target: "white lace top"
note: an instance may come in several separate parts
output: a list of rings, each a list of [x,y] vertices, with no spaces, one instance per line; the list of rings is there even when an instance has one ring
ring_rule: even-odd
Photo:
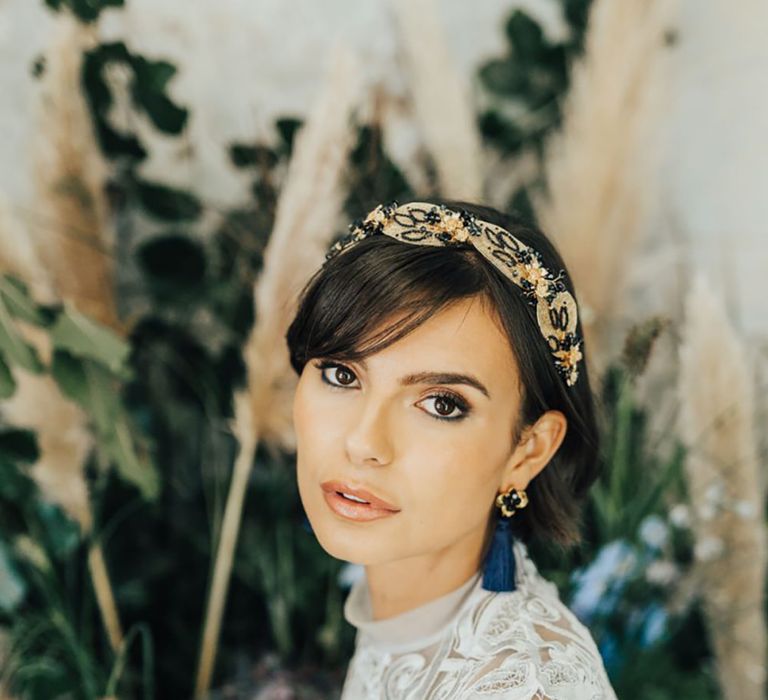
[[[417,608],[387,619],[373,620],[365,577],[355,582],[344,605],[344,618],[357,628],[356,646],[346,674],[341,700],[469,700],[474,698],[505,700],[616,700],[597,648],[589,631],[561,601],[555,584],[542,578],[522,541],[514,540],[517,590],[509,592],[492,592],[482,589],[482,571],[478,572],[458,589]]]

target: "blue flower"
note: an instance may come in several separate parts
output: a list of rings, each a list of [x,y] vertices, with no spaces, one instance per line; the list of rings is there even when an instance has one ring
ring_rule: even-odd
[[[645,545],[652,549],[657,550],[661,549],[666,544],[669,533],[669,529],[667,523],[658,515],[652,514],[645,517],[641,523],[639,529],[640,538]]]
[[[666,630],[668,615],[664,607],[658,603],[653,603],[646,609],[644,617],[644,623],[641,630],[640,642],[643,647],[651,646],[663,636]]]
[[[603,546],[591,564],[585,568],[576,570],[571,576],[571,580],[575,585],[575,590],[570,602],[570,607],[576,616],[584,622],[588,622],[597,615],[605,615],[612,611],[625,584],[634,573],[638,560],[636,550],[625,540],[619,538]]]
[[[623,660],[620,651],[620,646],[615,636],[606,630],[600,637],[597,644],[600,654],[603,660],[606,671],[610,676],[619,670]]]

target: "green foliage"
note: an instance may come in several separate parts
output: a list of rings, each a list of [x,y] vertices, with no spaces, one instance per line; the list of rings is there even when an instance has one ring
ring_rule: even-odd
[[[126,378],[126,364],[130,351],[128,344],[108,329],[98,324],[74,308],[65,305],[63,310],[58,316],[50,328],[51,339],[57,350],[66,352],[77,358],[92,360],[104,366],[114,375]]]
[[[72,574],[84,579],[86,569],[85,548],[78,525],[58,506],[43,499],[28,471],[41,455],[34,432],[6,426],[0,430],[0,541],[3,545],[0,578],[9,584],[0,588],[0,624],[9,622],[2,613],[14,613],[10,618],[11,648],[7,668],[14,691],[26,697],[49,697],[98,698],[104,691],[109,660],[101,655],[92,637],[91,615],[94,604],[88,593],[83,611],[76,610],[83,597],[80,584],[73,585]],[[11,276],[0,277],[0,301],[4,338],[15,340],[0,346],[4,366],[50,376],[65,395],[82,407],[90,419],[104,464],[112,464],[125,480],[137,487],[145,498],[155,498],[158,488],[157,474],[146,449],[146,439],[137,437],[127,411],[120,399],[120,384],[131,376],[127,366],[129,347],[111,331],[69,307],[40,307],[33,301],[23,283]],[[35,325],[47,333],[54,353],[51,365],[44,364],[29,345],[27,351],[18,350],[23,342],[18,323]],[[77,618],[83,612],[85,623]]]
[[[131,92],[135,105],[142,108],[158,130],[164,133],[174,135],[180,134],[186,123],[188,114],[186,109],[178,107],[165,93],[169,81],[176,74],[176,68],[171,64],[165,61],[152,61],[137,55],[130,55],[130,65],[133,70],[133,79],[131,83]]]
[[[146,152],[136,135],[132,133],[121,133],[110,124],[107,115],[114,102],[111,89],[106,80],[106,69],[109,64],[116,64],[131,67],[131,55],[123,42],[98,45],[83,55],[82,78],[84,93],[89,105],[98,141],[102,151],[107,157],[113,159],[121,157],[139,161],[146,157]]]
[[[114,101],[111,88],[106,80],[106,68],[111,65],[121,66],[129,74],[129,89],[134,107],[145,114],[159,130],[170,135],[179,135],[186,124],[188,114],[187,110],[175,104],[164,92],[176,71],[175,67],[163,60],[154,61],[131,52],[122,41],[99,45],[84,54],[82,74],[83,84],[102,150],[107,157],[114,159],[124,157],[138,161],[147,155],[136,134],[117,132],[108,121],[108,113]]]
[[[404,176],[394,163],[390,160],[384,150],[382,131],[380,125],[364,125],[359,128],[357,141],[352,151],[348,180],[349,194],[345,204],[345,208],[350,217],[356,218],[368,212],[377,204],[383,201],[404,200],[413,195]]]
[[[148,240],[137,248],[136,256],[147,283],[154,295],[160,300],[172,301],[176,299],[189,303],[189,296],[198,296],[206,290],[205,283],[207,264],[206,252],[202,245],[185,234],[178,234],[172,231]]]
[[[278,153],[283,157],[289,158],[292,152],[294,136],[303,123],[300,119],[292,118],[278,118],[275,124],[280,140],[280,144],[278,148]]]
[[[234,166],[240,168],[250,168],[262,165],[268,168],[273,167],[277,162],[279,157],[274,151],[267,147],[262,145],[232,144],[230,148],[230,159]]]
[[[18,366],[27,371],[34,374],[41,374],[45,369],[34,347],[25,341],[13,320],[12,315],[3,297],[0,294],[0,352],[7,367],[13,365]],[[6,386],[14,381],[10,374]],[[6,388],[6,394],[10,394]]]
[[[45,4],[51,9],[58,12],[63,8],[69,9],[81,22],[89,23],[97,20],[101,12],[110,7],[122,7],[124,4],[124,0],[44,0]]]
[[[647,569],[654,561],[684,572],[693,559],[693,536],[687,528],[671,526],[667,515],[671,506],[687,501],[682,447],[667,436],[651,436],[648,427],[649,416],[635,397],[635,383],[645,368],[654,344],[668,323],[662,319],[649,319],[630,330],[621,360],[605,371],[597,397],[601,421],[601,470],[584,507],[583,543],[565,556],[551,548],[533,544],[531,552],[544,576],[556,583],[565,602],[584,618],[600,649],[618,696],[630,700],[717,697],[717,684],[707,668],[712,664],[711,651],[697,602],[675,617],[667,608],[671,585],[645,579]],[[652,614],[664,619],[652,637],[645,626]],[[663,544],[649,542],[646,526],[652,525]],[[592,591],[586,599],[582,595],[584,586]],[[579,579],[585,568],[591,574],[585,579]],[[608,549],[622,554],[606,556]],[[662,442],[673,447],[662,449]]]
[[[11,613],[20,603],[24,596],[26,589],[25,582],[18,572],[13,562],[6,546],[2,540],[0,540],[0,612]]]
[[[176,223],[194,221],[201,214],[201,205],[197,198],[192,194],[163,185],[144,181],[137,181],[137,192],[139,201],[148,214],[162,221]]]
[[[0,356],[7,373],[3,384],[6,398],[14,394],[15,382],[9,368],[16,367],[38,375],[47,373],[56,381],[63,394],[77,403],[91,419],[97,438],[97,442],[108,463],[114,464],[123,478],[133,484],[148,498],[155,498],[159,487],[158,477],[145,443],[132,428],[130,417],[120,402],[119,385],[131,376],[128,366],[129,346],[109,329],[97,323],[69,306],[54,308],[36,306],[22,282],[7,275],[0,278]],[[47,330],[53,351],[51,366],[44,365],[33,346],[25,341],[17,324],[21,321]]]
[[[650,513],[657,512],[662,505],[662,497],[670,498],[673,493],[679,498],[684,496],[683,449],[678,445],[667,458],[662,458],[658,447],[650,442],[647,430],[648,415],[636,406],[631,378],[623,367],[614,366],[607,371],[603,386],[602,402],[605,409],[604,443],[602,460],[604,465],[603,476],[592,489],[590,504],[593,510],[594,540],[602,543],[618,537],[633,537],[642,519]]]
[[[517,155],[526,150],[530,150],[542,157],[545,143],[550,134],[559,127],[562,119],[561,104],[569,86],[569,70],[574,60],[582,51],[587,19],[591,0],[560,0],[563,17],[569,29],[569,35],[564,41],[552,43],[547,39],[538,22],[521,9],[514,9],[505,26],[508,47],[506,55],[488,61],[481,66],[478,74],[481,84],[487,92],[489,106],[479,115],[479,125],[485,141],[506,155]],[[529,218],[533,219],[527,188],[541,189],[543,184],[540,176],[515,192],[509,207],[518,209]]]
[[[337,582],[342,563],[327,556],[313,535],[302,526],[303,513],[290,463],[286,461],[261,463],[258,459],[252,482],[251,507],[246,512],[235,574],[264,599],[271,632],[270,647],[276,648],[283,658],[308,661],[314,658],[326,663],[337,663],[349,657],[354,640],[353,630],[343,622],[342,608],[344,594]]]

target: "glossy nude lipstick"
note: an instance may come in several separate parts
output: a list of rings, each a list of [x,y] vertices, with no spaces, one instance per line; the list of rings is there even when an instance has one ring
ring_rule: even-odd
[[[395,506],[366,490],[352,487],[339,481],[329,481],[321,484],[325,499],[331,509],[340,516],[354,521],[368,521],[383,518],[396,514],[399,510]]]

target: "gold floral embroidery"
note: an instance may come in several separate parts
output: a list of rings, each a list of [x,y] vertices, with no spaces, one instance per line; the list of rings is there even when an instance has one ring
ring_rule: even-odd
[[[328,259],[367,236],[380,233],[408,243],[420,245],[445,245],[469,242],[492,264],[526,293],[536,305],[536,314],[540,330],[548,344],[556,366],[568,386],[574,385],[578,377],[578,363],[582,360],[581,341],[576,333],[578,312],[575,300],[566,287],[562,279],[563,271],[557,277],[543,265],[539,254],[503,228],[475,218],[467,212],[429,203],[413,202],[402,205],[393,202],[386,205],[380,204],[367,215],[363,221],[352,225],[350,235],[334,244],[326,255]]]

